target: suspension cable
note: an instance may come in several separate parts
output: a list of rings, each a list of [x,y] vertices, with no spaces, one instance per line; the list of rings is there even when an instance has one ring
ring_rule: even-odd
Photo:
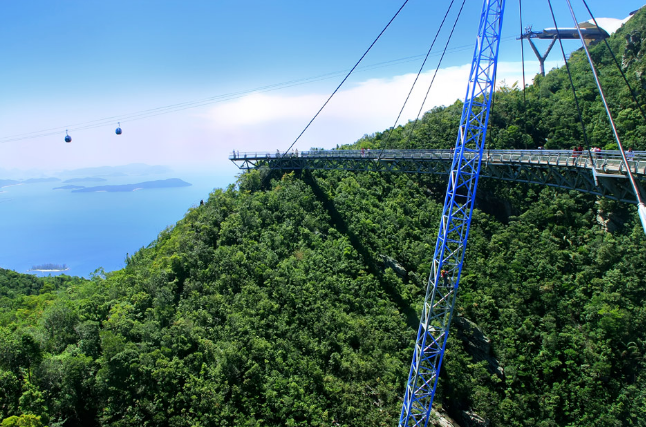
[[[645,217],[642,216],[642,213],[646,214],[646,206],[642,200],[639,189],[633,176],[619,136],[611,113],[604,94],[601,83],[599,79],[587,46],[584,41],[582,33],[573,9],[570,0],[566,0],[576,27],[591,68],[598,90],[602,100],[616,140],[619,148],[632,186],[638,202],[638,207],[644,228],[646,234],[646,222],[644,222]]]
[[[551,2],[551,0],[547,0],[550,10],[553,22],[557,33],[557,37],[559,41],[560,47],[567,72],[572,90],[578,115],[578,118],[581,125],[584,139],[590,158],[592,158],[592,154],[590,150],[590,145],[587,136],[585,125],[583,121],[582,115],[571,73],[563,45],[560,35],[560,31],[557,24]]]
[[[424,98],[420,106],[416,119],[413,123],[410,131],[408,137],[410,139],[422,113],[424,106],[425,105],[430,92],[441,65],[449,44],[452,39],[453,34],[464,7],[465,3],[465,0],[463,0],[462,4],[452,28],[444,48],[443,52],[437,65],[432,79],[427,90]]]
[[[606,38],[603,38],[603,40],[614,61],[615,64],[622,76],[624,81],[629,89],[631,96],[633,100],[637,106],[645,122],[646,120],[646,115],[640,104],[637,99],[634,91],[627,79],[627,78],[620,65]],[[583,0],[583,4],[584,4],[594,23],[598,30],[601,31],[596,19],[587,4],[586,0]]]
[[[522,0],[519,0],[519,15],[520,29],[521,51],[522,74],[523,90],[523,100],[525,104],[526,98],[525,92],[526,90],[525,72],[524,51],[524,43],[523,34],[524,28],[523,30],[522,15]]]
[[[494,77],[493,82],[491,96],[491,104],[489,110],[489,119],[487,125],[487,132],[486,136],[489,140],[489,144],[493,143],[492,142],[493,136],[493,132],[489,132],[493,126],[494,117],[493,117],[496,95],[495,97],[496,89],[496,81]],[[489,146],[488,145],[485,139],[485,146]],[[456,153],[457,156],[457,150]]]
[[[454,0],[451,0],[446,12],[440,25],[436,33],[429,49],[424,60],[421,65],[416,76],[407,96],[400,110],[398,115],[392,128],[394,130],[387,133],[386,139],[383,144],[382,149],[378,156],[378,160],[381,158],[384,151],[388,145],[388,143],[393,132],[397,125],[418,80],[423,70],[429,56],[445,23],[447,17],[454,3]],[[443,52],[439,62],[438,67],[441,62],[444,55],[444,52]],[[463,3],[464,6],[464,0]]]
[[[288,148],[284,151],[286,153],[292,148],[322,111],[357,67],[376,43],[395,19],[407,4],[409,0],[405,0],[404,2],[387,24],[368,48],[357,62],[352,68],[333,92],[314,116]]]

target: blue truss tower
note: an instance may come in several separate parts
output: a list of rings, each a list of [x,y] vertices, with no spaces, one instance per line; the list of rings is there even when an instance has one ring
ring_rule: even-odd
[[[494,89],[500,36],[505,0],[484,0],[476,44],[464,106],[462,114],[434,256],[433,264],[427,285],[427,289],[400,418],[399,426],[427,426],[447,340],[462,268],[480,169],[492,97]]]

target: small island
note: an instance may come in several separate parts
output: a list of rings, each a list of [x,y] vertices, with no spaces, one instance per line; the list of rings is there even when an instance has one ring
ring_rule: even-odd
[[[129,192],[146,189],[163,188],[184,187],[193,185],[178,178],[171,178],[169,179],[143,182],[134,184],[114,185],[108,185],[88,187],[72,190],[73,193],[86,192]]]
[[[44,272],[58,272],[67,271],[70,269],[64,264],[60,265],[58,264],[49,263],[45,264],[32,266],[33,267],[27,271]]]
[[[64,185],[66,186],[62,186],[53,188],[53,190],[76,190],[80,189],[85,188],[85,186],[71,185]]]
[[[0,188],[5,187],[17,185],[21,184],[21,182],[19,181],[8,179],[0,179]]]
[[[41,183],[54,182],[60,181],[60,178],[51,177],[49,178],[33,178],[27,179],[22,181],[22,183],[27,184]]]
[[[0,179],[0,188],[10,186],[20,185],[27,184],[34,184],[60,181],[60,179],[52,177],[50,178],[32,178],[24,180]]]
[[[107,181],[107,179],[99,177],[86,177],[84,178],[73,178],[63,181],[63,183],[69,184],[69,183],[90,182],[103,182]]]

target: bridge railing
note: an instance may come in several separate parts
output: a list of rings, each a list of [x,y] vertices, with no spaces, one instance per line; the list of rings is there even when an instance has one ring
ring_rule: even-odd
[[[375,159],[379,158],[388,160],[405,158],[416,159],[451,159],[453,156],[453,150],[399,150],[395,149],[389,150],[368,150],[315,150],[301,151],[279,152],[235,152],[229,156],[229,160],[255,159],[272,158],[272,159],[279,158],[301,157],[306,158],[366,158]]]
[[[498,163],[507,164],[519,163],[552,166],[565,166],[587,168],[594,168],[599,171],[611,173],[624,172],[625,168],[620,152],[616,150],[604,150],[599,152],[564,150],[486,150],[483,154],[483,162],[494,164]],[[316,150],[281,152],[234,152],[229,156],[229,160],[255,160],[285,158],[311,158],[358,159],[379,159],[387,161],[402,160],[451,160],[455,152],[451,149],[431,149],[408,150],[388,149],[384,150],[374,149],[361,149],[359,150]],[[646,174],[646,151],[627,153],[630,168],[634,173]],[[465,157],[473,157],[476,153],[466,153]]]

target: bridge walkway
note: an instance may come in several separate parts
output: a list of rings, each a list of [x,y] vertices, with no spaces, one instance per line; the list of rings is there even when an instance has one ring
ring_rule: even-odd
[[[636,204],[636,200],[626,172],[624,164],[618,151],[603,151],[591,154],[587,151],[579,152],[568,150],[486,150],[483,156],[480,177],[544,185],[570,190],[575,190],[620,201]],[[249,152],[235,152],[228,158],[242,170],[268,168],[272,170],[339,170],[373,172],[448,174],[453,160],[453,150],[397,150],[324,150],[294,151],[289,153]],[[646,184],[646,152],[630,153],[629,165],[642,192]],[[478,153],[468,153],[465,155],[475,157]]]

